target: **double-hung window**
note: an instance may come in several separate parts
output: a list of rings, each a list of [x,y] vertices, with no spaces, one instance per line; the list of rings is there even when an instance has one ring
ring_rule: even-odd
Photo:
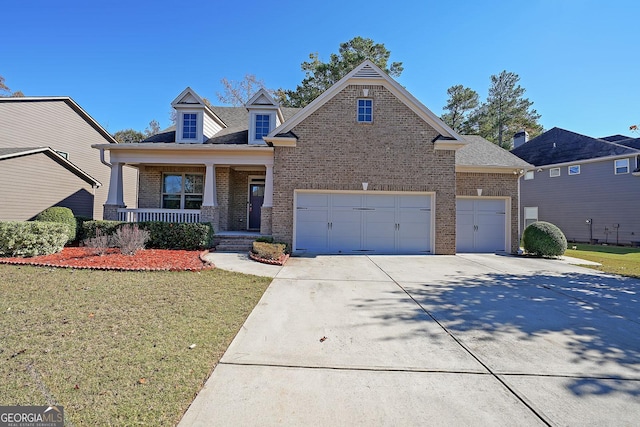
[[[538,221],[538,207],[524,207],[524,224],[525,228],[529,225],[533,223]]]
[[[200,209],[202,204],[203,199],[204,177],[200,174],[190,174],[168,173],[163,175],[162,202],[162,208],[167,209]]]
[[[372,109],[373,105],[372,106],[373,100],[371,99],[358,99],[358,103],[357,120],[360,123],[373,123],[373,113]]]
[[[261,141],[263,137],[269,134],[270,130],[270,115],[266,114],[256,114],[255,119],[255,140]]]
[[[560,168],[551,168],[550,170],[549,168],[550,176],[551,177],[559,177],[561,173],[560,170]]]
[[[197,139],[197,113],[184,113],[183,116],[182,139]]]
[[[629,173],[629,159],[618,159],[620,160],[615,160],[614,169],[615,167],[615,174],[625,174]]]

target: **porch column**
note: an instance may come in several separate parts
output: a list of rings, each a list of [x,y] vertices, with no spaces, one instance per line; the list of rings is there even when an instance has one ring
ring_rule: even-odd
[[[206,168],[203,201],[201,208],[200,222],[211,223],[215,233],[219,231],[219,209],[217,201],[217,196],[215,164],[211,163],[204,164]]]
[[[263,235],[272,235],[272,223],[273,189],[273,165],[265,165],[266,169],[265,182],[265,187],[263,203],[261,210],[261,222],[260,233]]]
[[[202,206],[218,206],[217,199],[216,179],[215,174],[215,164],[206,164],[205,184],[204,191],[203,202]]]
[[[109,188],[107,200],[105,204],[110,205],[124,206],[123,194],[122,163],[116,162],[111,164],[111,168]]]
[[[273,207],[273,165],[266,165],[265,186],[265,190],[263,203],[262,207]]]

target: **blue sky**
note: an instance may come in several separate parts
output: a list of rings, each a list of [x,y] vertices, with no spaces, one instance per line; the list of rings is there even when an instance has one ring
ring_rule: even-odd
[[[629,125],[640,122],[640,87],[638,83],[640,55],[640,3],[634,0],[429,1],[377,1],[358,2],[326,0],[322,2],[286,1],[218,1],[22,0],[3,3],[0,30],[0,72],[10,89],[23,91],[27,96],[63,95],[70,96],[111,133],[124,128],[144,129],[152,118],[158,120],[163,128],[169,125],[170,103],[187,85],[216,104],[216,92],[221,91],[220,78],[240,80],[248,73],[256,74],[271,88],[294,88],[304,77],[299,65],[314,51],[325,60],[340,44],[358,35],[383,43],[391,52],[391,60],[403,62],[405,70],[397,80],[436,114],[441,115],[449,86],[460,84],[476,89],[484,100],[491,75],[505,70],[517,73],[529,99],[540,114],[545,130],[556,126],[595,137],[628,132]]]

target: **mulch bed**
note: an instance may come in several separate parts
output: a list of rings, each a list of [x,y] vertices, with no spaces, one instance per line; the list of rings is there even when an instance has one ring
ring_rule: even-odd
[[[198,271],[214,267],[205,261],[203,257],[208,251],[203,252],[199,251],[148,249],[142,250],[132,256],[121,254],[117,248],[110,249],[102,256],[93,254],[85,247],[66,247],[60,252],[55,254],[24,258],[17,257],[9,258],[0,258],[0,264],[28,265],[82,269],[113,270],[128,271]]]

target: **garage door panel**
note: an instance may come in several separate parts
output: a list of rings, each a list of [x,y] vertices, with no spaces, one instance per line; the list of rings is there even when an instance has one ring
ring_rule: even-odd
[[[399,198],[399,204],[400,208],[431,208],[431,197],[423,195],[404,195]]]
[[[376,196],[368,195],[364,195],[364,201],[363,206],[369,208],[384,208],[395,209],[396,203],[396,196],[392,195],[374,195]]]
[[[332,212],[330,231],[330,249],[335,252],[339,252],[350,253],[361,248],[361,232],[362,212],[358,210],[348,209],[339,209]]]
[[[363,249],[371,251],[390,253],[395,252],[396,222],[395,224],[395,208],[391,209],[377,209],[368,211],[364,211],[364,226],[365,236]],[[395,199],[393,203],[395,207]]]
[[[304,250],[321,252],[328,250],[328,210],[319,210],[297,209],[297,240],[296,245],[298,250]]]
[[[307,208],[318,207],[323,207],[328,208],[329,204],[329,194],[313,193],[299,193],[297,196],[297,208],[303,207]]]

